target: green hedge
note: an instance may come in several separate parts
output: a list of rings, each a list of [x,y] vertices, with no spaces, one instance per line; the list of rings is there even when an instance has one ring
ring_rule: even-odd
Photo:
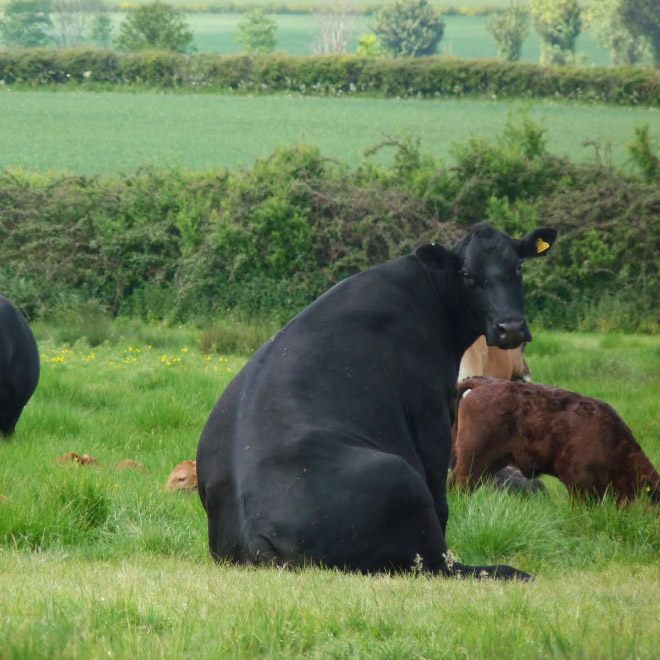
[[[473,138],[456,150],[456,166],[446,170],[408,141],[397,144],[390,166],[377,165],[367,158],[355,170],[325,158],[313,147],[283,149],[243,170],[196,173],[177,170],[143,170],[117,178],[44,175],[8,170],[0,174],[0,290],[18,304],[30,318],[51,318],[94,307],[110,313],[154,319],[202,321],[230,309],[252,317],[285,321],[335,282],[364,268],[411,252],[418,244],[434,241],[449,245],[476,222],[485,219],[515,236],[545,224],[559,228],[560,240],[547,258],[526,265],[526,297],[530,317],[536,322],[555,327],[660,330],[660,181],[653,175],[646,180],[596,165],[576,165],[546,153],[542,130],[525,115],[512,118],[503,133],[491,140]]]
[[[367,58],[355,55],[319,56],[290,56],[282,54],[267,56],[202,54],[187,55],[159,52],[124,54],[102,50],[27,49],[0,52],[0,78],[4,85],[40,86],[49,85],[92,87],[115,85],[138,87],[142,86],[208,90],[241,93],[290,92],[321,95],[363,94],[406,97],[450,97],[472,95],[507,97],[555,97],[627,104],[660,105],[660,71],[642,68],[598,68],[544,67],[527,63],[513,63],[491,60],[464,60],[442,57],[430,57],[407,59]]]

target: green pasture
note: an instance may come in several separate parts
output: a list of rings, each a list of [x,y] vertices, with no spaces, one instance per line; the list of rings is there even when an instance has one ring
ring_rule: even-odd
[[[465,58],[496,58],[496,41],[486,29],[486,16],[471,16],[449,15],[444,17],[446,25],[444,35],[438,49],[438,53]],[[197,53],[212,52],[230,54],[242,52],[242,47],[235,39],[237,23],[244,19],[241,13],[189,13],[185,17],[194,36],[194,43]],[[319,13],[305,14],[272,14],[277,26],[276,36],[277,40],[276,50],[295,55],[309,55],[318,52],[319,39],[324,19]],[[607,65],[609,61],[607,52],[598,45],[592,33],[584,31],[578,38],[576,51],[587,65]],[[372,16],[356,15],[347,20],[350,37],[346,52],[356,53],[359,36],[371,32],[374,20]],[[521,57],[523,61],[538,62],[540,58],[540,40],[537,33],[532,29],[523,46]],[[113,13],[114,35],[119,34],[119,24],[126,17],[126,13]]]
[[[510,112],[520,107],[519,102],[496,99],[464,100],[419,100],[282,96],[257,97],[182,93],[108,93],[11,90],[0,93],[3,120],[0,124],[0,167],[21,167],[39,171],[69,171],[77,173],[129,172],[142,165],[179,165],[191,169],[248,166],[258,157],[270,155],[277,147],[298,143],[318,145],[324,155],[353,165],[362,159],[364,150],[389,138],[407,135],[419,138],[423,150],[450,163],[453,144],[464,142],[470,135],[491,136],[501,131]],[[660,114],[656,108],[625,107],[540,100],[531,106],[531,116],[546,127],[549,151],[578,161],[595,158],[596,149],[583,143],[595,141],[602,159],[621,167],[627,161],[626,144],[633,138],[634,126],[649,124],[651,136],[660,136]]]
[[[657,511],[642,501],[618,510],[610,501],[598,506],[572,505],[559,482],[546,476],[549,494],[525,498],[482,488],[472,495],[451,493],[448,541],[455,556],[465,562],[506,562],[537,575],[534,584],[464,581],[418,576],[359,576],[315,569],[294,571],[217,566],[207,556],[204,513],[196,494],[168,493],[161,490],[173,465],[195,455],[196,441],[217,397],[246,360],[253,346],[245,345],[243,355],[226,354],[217,339],[237,325],[221,320],[206,330],[122,321],[111,323],[71,318],[65,323],[35,326],[42,357],[42,379],[11,440],[0,443],[0,659],[79,658],[517,658],[657,659],[660,633],[656,604],[660,578],[660,525]],[[535,381],[562,386],[607,400],[620,412],[655,465],[660,464],[660,336],[558,333],[536,328],[527,355]],[[70,451],[90,454],[99,466],[59,465],[56,457]],[[128,458],[139,461],[147,471],[118,470],[115,463]],[[274,329],[261,327],[261,339]]]

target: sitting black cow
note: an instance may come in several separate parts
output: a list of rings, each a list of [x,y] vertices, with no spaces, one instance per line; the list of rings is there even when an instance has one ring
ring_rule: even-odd
[[[36,389],[40,374],[39,355],[36,342],[31,330],[21,313],[8,299],[0,295],[0,433],[7,436],[12,434],[24,407]]]
[[[363,572],[410,569],[416,562],[433,573],[528,579],[529,575],[507,566],[467,566],[448,561],[445,531],[448,518],[446,483],[451,444],[451,420],[460,358],[470,344],[483,333],[489,343],[508,349],[531,339],[522,311],[521,260],[547,252],[557,235],[553,228],[538,229],[517,241],[483,223],[449,250],[434,244],[419,247],[414,254],[370,269],[343,280],[303,311],[257,352],[220,397],[202,433],[197,453],[198,489],[207,513],[210,551],[215,559],[245,563],[274,562],[300,565],[307,562]]]

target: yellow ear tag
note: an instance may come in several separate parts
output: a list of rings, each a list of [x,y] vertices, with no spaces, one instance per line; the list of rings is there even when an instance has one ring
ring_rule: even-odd
[[[537,253],[541,253],[545,251],[550,248],[550,244],[546,242],[541,238],[537,238],[536,245],[537,249]]]

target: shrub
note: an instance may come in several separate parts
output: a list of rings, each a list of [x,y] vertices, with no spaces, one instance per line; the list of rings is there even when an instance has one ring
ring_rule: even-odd
[[[255,53],[266,54],[271,52],[275,49],[276,43],[275,33],[277,28],[277,24],[273,19],[267,16],[262,8],[254,8],[246,13],[243,19],[237,24],[237,35],[236,39],[248,53]]]
[[[511,117],[504,131],[490,140],[474,138],[455,147],[456,167],[447,168],[419,150],[419,143],[405,138],[390,140],[374,148],[395,150],[389,166],[379,165],[368,156],[355,170],[324,158],[315,147],[282,148],[247,169],[198,173],[147,169],[114,178],[43,175],[7,170],[0,175],[0,275],[4,291],[31,319],[59,317],[64,333],[68,322],[82,322],[90,343],[102,342],[108,335],[107,315],[171,321],[196,321],[210,328],[203,344],[229,347],[239,334],[250,332],[250,318],[256,317],[274,327],[286,321],[334,283],[362,269],[407,254],[423,242],[454,243],[473,223],[486,219],[508,233],[521,234],[540,224],[557,226],[560,238],[547,259],[526,266],[526,302],[530,319],[556,327],[658,330],[660,323],[656,307],[660,292],[660,191],[657,185],[657,156],[646,128],[639,129],[636,143],[643,176],[636,178],[599,165],[575,164],[547,153],[543,129],[524,113]]]
[[[508,61],[519,61],[521,53],[522,45],[529,32],[529,12],[518,5],[512,5],[508,8],[494,12],[487,20],[486,27],[496,40],[498,57]]]
[[[440,15],[426,0],[399,0],[392,5],[384,7],[376,16],[374,31],[379,38],[384,48],[395,57],[402,57],[409,56],[416,57],[434,54],[444,33],[445,24]]]
[[[117,49],[126,52],[130,52],[159,49],[182,53],[188,51],[192,47],[193,36],[181,11],[172,8],[159,0],[139,6],[129,13],[120,26],[120,33],[116,41]]]

